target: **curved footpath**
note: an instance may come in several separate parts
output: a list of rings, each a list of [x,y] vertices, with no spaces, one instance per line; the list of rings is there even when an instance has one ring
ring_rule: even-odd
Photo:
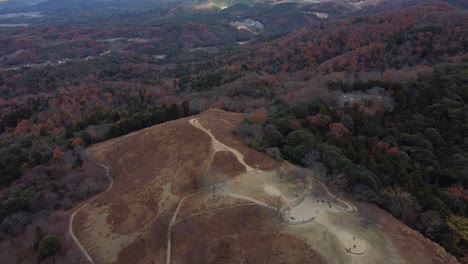
[[[75,217],[77,213],[87,205],[92,202],[105,193],[106,193],[111,189],[113,185],[113,180],[111,176],[110,178],[110,168],[107,166],[97,161],[90,155],[89,150],[87,148],[86,152],[89,159],[96,164],[101,167],[105,169],[106,172],[105,175],[109,180],[110,183],[108,187],[105,191],[94,197],[80,206],[80,207],[73,212],[70,218],[69,225],[69,231],[70,235],[73,240],[77,245],[86,258],[90,263],[95,264],[94,260],[92,258],[80,242],[76,236],[73,231],[73,222]]]
[[[188,121],[193,126],[209,135],[211,139],[211,144],[215,152],[220,151],[227,151],[232,153],[236,158],[246,169],[246,171],[255,171],[255,169],[251,167],[246,163],[244,159],[244,155],[237,150],[225,145],[217,140],[212,134],[210,130],[202,126],[198,120],[195,118]],[[171,238],[172,226],[187,218],[177,221],[177,215],[185,199],[200,192],[205,191],[200,189],[200,191],[190,194],[183,196],[179,201],[176,209],[174,213],[168,226],[167,234],[168,234],[167,246],[166,259],[166,264],[171,264],[171,259],[172,243]],[[256,200],[248,199],[251,202],[257,203],[262,205],[266,205]],[[234,206],[220,208],[216,209],[218,210],[229,208]],[[237,197],[236,196],[228,194],[233,197]],[[207,213],[210,211],[206,211],[203,213]],[[217,211],[212,209],[211,211]],[[236,198],[241,198],[240,196]]]
[[[257,170],[253,168],[247,164],[246,164],[244,155],[240,152],[239,151],[224,144],[217,140],[212,134],[210,130],[202,126],[198,120],[198,119],[194,118],[189,120],[189,123],[197,128],[201,130],[210,136],[212,140],[212,145],[215,151],[215,152],[220,151],[226,151],[231,152],[242,165],[246,168],[246,172],[254,171]]]
[[[197,212],[189,215],[175,222],[174,225],[175,225],[195,216],[201,215],[214,212],[232,208],[239,207],[249,206],[258,204],[251,202],[244,202],[246,203],[241,203],[229,205],[222,206],[206,210]]]
[[[172,226],[176,224],[176,221],[177,215],[179,211],[184,200],[189,197],[199,193],[203,191],[204,190],[200,190],[200,191],[183,196],[179,201],[176,209],[174,213],[168,226],[167,234],[168,238],[167,243],[166,262],[168,264],[172,263],[171,262],[171,232]]]
[[[269,208],[274,209],[269,205],[254,198],[248,196],[222,191],[228,196],[248,201],[247,203],[238,204],[216,208],[200,212],[195,213],[177,221],[177,215],[185,199],[189,197],[204,191],[204,189],[200,190],[200,191],[186,195],[180,198],[175,211],[168,226],[167,234],[168,234],[166,258],[166,264],[171,264],[171,230],[174,225],[191,217],[202,214],[217,211],[234,207],[251,205],[255,204]],[[105,169],[105,176],[109,178],[110,183],[108,187],[105,191],[94,197],[82,205],[71,214],[69,225],[69,234],[90,263],[95,264],[94,260],[91,257],[75,235],[73,231],[73,222],[76,215],[79,211],[92,202],[111,189],[114,183],[112,177],[110,177],[110,168],[107,166],[95,160],[90,154],[87,148],[87,155],[92,162]],[[190,124],[208,134],[212,140],[211,144],[215,151],[227,151],[232,153],[236,158],[245,168],[246,172],[261,171],[251,167],[245,162],[245,158],[243,154],[237,150],[226,145],[217,140],[212,134],[210,130],[202,126],[197,118],[188,120]],[[337,199],[349,208],[344,208],[335,204],[335,206],[350,213],[356,211],[357,208],[338,198]],[[326,185],[317,179],[318,182],[325,188],[327,193],[330,197],[335,197],[329,191]]]

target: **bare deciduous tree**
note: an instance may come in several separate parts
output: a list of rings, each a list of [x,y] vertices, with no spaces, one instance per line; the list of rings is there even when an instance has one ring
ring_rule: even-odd
[[[306,175],[303,170],[297,169],[292,169],[278,168],[277,170],[276,168],[276,173],[280,178],[280,182],[282,183],[285,181],[291,183],[297,183],[299,182],[305,185],[306,185],[307,181],[306,180]]]
[[[302,163],[307,167],[312,169],[318,161],[320,157],[320,153],[318,150],[312,149],[308,151],[302,160]]]
[[[27,226],[31,222],[31,218],[32,218],[30,213],[24,211],[20,211],[20,212],[7,216],[0,225],[0,229],[6,233],[13,236],[19,235]]]
[[[379,223],[380,219],[379,212],[369,204],[368,203],[360,202],[362,203],[358,203],[357,208],[358,208],[359,218],[360,223],[366,227],[370,225],[374,225]]]
[[[326,192],[325,188],[320,184],[319,183],[315,183],[312,188],[312,191],[310,193],[311,196],[318,199],[325,196]]]
[[[286,203],[281,196],[269,196],[266,200],[267,205],[274,211],[274,216],[278,224],[283,220],[285,214],[289,209]]]
[[[321,161],[320,163],[320,153],[318,150],[312,149],[305,155],[301,162],[308,168],[309,168],[312,175],[314,177],[322,178],[326,176],[328,171],[327,169]]]
[[[409,193],[398,189],[393,192],[389,192],[388,196],[390,201],[390,210],[393,215],[399,218],[408,223],[416,220],[421,208],[418,203],[416,199]]]
[[[292,169],[287,172],[287,176],[286,178],[289,182],[298,183],[302,183],[305,187],[307,184],[306,175],[303,170],[297,169]]]
[[[216,195],[216,190],[218,190],[222,189],[227,179],[226,179],[225,175],[220,172],[217,168],[213,168],[207,173],[203,175],[199,178],[199,181],[198,186],[206,188],[210,188],[212,191],[213,197],[217,196]]]
[[[39,195],[35,198],[37,199],[32,200],[30,204],[30,209],[35,212],[43,210],[54,210],[54,209],[59,202],[59,196],[55,193],[48,191],[43,191],[39,193]]]
[[[444,223],[442,217],[438,211],[434,210],[428,210],[420,215],[420,220],[422,223],[424,228],[424,232],[428,237],[432,238],[439,232],[441,227]]]
[[[265,151],[266,154],[271,157],[278,161],[280,161],[282,160],[281,153],[279,149],[280,148],[273,147],[269,147],[271,148],[266,148]]]
[[[283,183],[283,179],[284,179],[287,173],[287,171],[283,168],[279,167],[281,168],[277,168],[276,170],[276,174],[279,176],[280,180],[280,183]]]

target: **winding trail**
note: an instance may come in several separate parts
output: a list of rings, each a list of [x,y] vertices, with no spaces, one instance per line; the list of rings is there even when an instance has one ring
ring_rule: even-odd
[[[174,213],[168,226],[167,234],[168,234],[167,246],[166,257],[166,264],[170,264],[171,262],[172,241],[171,237],[172,227],[178,223],[192,216],[198,215],[211,212],[229,208],[236,206],[244,206],[247,204],[235,205],[227,207],[217,208],[212,209],[196,213],[177,221],[177,215],[179,212],[182,205],[186,198],[188,198],[205,190],[205,189],[200,190],[200,191],[183,196],[179,201],[176,209]],[[215,153],[219,151],[227,151],[232,153],[241,164],[245,167],[247,172],[253,171],[257,170],[247,165],[244,159],[244,155],[237,150],[225,145],[217,140],[212,134],[210,130],[202,126],[198,120],[199,119],[194,118],[189,120],[189,123],[195,127],[201,130],[210,136],[211,140],[211,145],[213,148]],[[228,195],[233,197],[242,199],[247,200],[251,203],[248,204],[258,204],[269,207],[269,206],[259,201],[252,198],[234,194],[226,193]]]
[[[238,194],[228,192],[224,190],[223,191],[224,193],[229,196],[235,198],[241,199],[252,202],[253,203],[269,208],[274,208],[267,204],[249,196]]]
[[[219,207],[207,210],[194,213],[179,220],[177,220],[177,215],[185,199],[202,192],[208,188],[205,188],[200,191],[183,196],[180,200],[168,226],[167,234],[168,234],[167,246],[166,259],[166,264],[171,264],[171,250],[172,241],[171,237],[172,227],[181,222],[185,220],[194,216],[212,212],[223,210],[235,207],[248,206],[259,204],[265,206],[269,207],[269,206],[256,200],[242,197],[232,196],[233,197],[249,200],[249,202]]]
[[[197,194],[205,190],[200,190],[200,191],[183,196],[179,201],[177,205],[177,207],[174,213],[168,226],[167,234],[168,238],[167,242],[166,261],[167,264],[170,264],[171,262],[171,237],[172,225],[173,227],[176,223],[177,215],[179,211],[184,200],[187,198]]]
[[[275,209],[267,204],[254,198],[244,195],[232,193],[222,190],[227,196],[248,201],[244,203],[225,206],[194,213],[177,221],[177,216],[184,201],[188,198],[201,192],[205,191],[205,189],[201,189],[200,191],[186,195],[180,198],[176,208],[167,229],[168,240],[167,241],[166,264],[170,264],[171,260],[172,242],[171,237],[172,227],[177,224],[189,218],[194,216],[235,207],[255,205],[263,206],[271,209]],[[92,162],[105,169],[105,176],[109,178],[110,183],[107,189],[103,192],[94,197],[82,205],[71,214],[69,225],[69,231],[70,235],[88,261],[93,264],[95,264],[95,262],[77,238],[73,231],[73,222],[76,215],[81,210],[87,205],[94,201],[101,196],[109,191],[112,187],[114,182],[110,174],[110,168],[107,166],[95,160],[90,154],[87,148],[87,155]],[[213,135],[210,130],[201,125],[197,118],[188,120],[190,124],[208,134],[211,138],[211,145],[213,148],[215,153],[219,151],[226,151],[231,153],[235,156],[239,163],[243,165],[247,172],[260,171],[260,170],[253,168],[246,163],[244,155],[239,151],[224,144],[217,140]],[[355,212],[357,208],[338,198],[337,199],[349,208],[345,208],[337,205],[333,205],[348,212]],[[317,180],[325,189],[327,193],[331,197],[335,197],[329,191],[325,184],[318,180]]]
[[[244,158],[245,158],[243,154],[237,150],[233,148],[227,146],[216,139],[212,134],[210,130],[202,126],[198,120],[198,119],[194,118],[194,119],[189,120],[190,124],[203,131],[211,137],[212,141],[212,146],[215,152],[220,151],[226,151],[230,152],[235,155],[236,159],[246,168],[246,172],[250,172],[254,171],[261,172],[261,170],[252,168],[247,164],[245,163]],[[240,194],[232,193],[222,189],[223,192],[228,196],[239,199],[245,200],[258,205],[271,209],[276,210],[275,208],[267,204],[252,197]],[[289,224],[292,224],[288,218],[284,220]],[[169,264],[171,263],[166,263]]]
[[[212,141],[212,145],[215,151],[215,152],[220,151],[226,151],[230,152],[235,155],[238,161],[246,168],[246,172],[259,171],[258,169],[255,169],[246,164],[244,159],[245,159],[244,155],[237,150],[225,145],[216,139],[213,135],[210,130],[204,127],[198,120],[199,119],[194,118],[189,120],[190,124],[203,131],[211,137]],[[339,198],[335,199],[341,202],[349,208],[345,208],[335,204],[334,206],[350,213],[357,211],[356,207]],[[268,206],[261,202],[250,197],[228,193],[230,196],[243,199],[249,200],[265,206]],[[318,182],[324,187],[328,195],[333,198],[335,197],[329,190],[327,186],[324,183],[317,179],[314,179]]]
[[[174,225],[178,225],[177,224],[186,220],[192,217],[200,215],[214,212],[232,208],[239,207],[249,206],[253,205],[257,205],[256,203],[252,202],[244,202],[246,203],[241,203],[223,206],[217,207],[215,208],[202,211],[191,214],[181,219],[174,223]]]
[[[217,140],[212,134],[210,130],[202,126],[198,120],[199,119],[194,118],[189,120],[189,123],[195,127],[201,130],[210,136],[211,140],[211,145],[213,148],[215,153],[219,151],[227,151],[233,153],[238,161],[245,167],[247,172],[251,171],[255,171],[255,169],[251,167],[246,163],[244,159],[244,155],[237,150],[225,145]],[[176,224],[182,221],[188,217],[177,221],[177,215],[185,199],[190,197],[203,191],[205,189],[200,190],[200,191],[183,196],[179,201],[176,209],[174,213],[168,226],[167,234],[168,234],[167,246],[166,259],[166,264],[170,264],[171,262],[172,241],[171,237],[172,227]],[[252,201],[252,199],[246,199],[252,202],[257,203],[261,203],[261,205],[266,205],[258,201]],[[211,209],[212,212],[217,209],[220,210],[219,208]],[[204,213],[208,213],[210,210],[204,211]],[[229,207],[225,207],[221,209],[225,209]],[[198,214],[202,214],[203,212],[201,212]],[[232,195],[230,196],[237,197]]]
[[[240,152],[239,151],[224,144],[217,140],[212,134],[210,130],[202,126],[198,120],[198,119],[194,118],[189,120],[189,123],[192,125],[208,134],[211,137],[212,141],[212,148],[213,146],[215,152],[222,151],[226,151],[230,152],[235,155],[235,156],[240,163],[246,168],[246,172],[256,171],[257,170],[253,168],[247,164],[246,164],[244,155]]]
[[[190,124],[203,131],[211,137],[212,141],[212,146],[215,152],[220,151],[226,151],[230,152],[235,155],[238,161],[245,167],[247,172],[256,171],[261,171],[251,167],[245,163],[244,159],[244,155],[237,150],[225,145],[216,139],[213,135],[210,130],[206,128],[199,122],[197,118],[188,120]],[[262,202],[251,197],[239,194],[231,193],[223,190],[223,192],[232,197],[241,199],[249,201],[265,207],[272,208],[272,207],[263,202]],[[337,200],[344,204],[349,208],[345,208],[338,205],[334,204],[337,208],[344,210],[350,213],[356,211],[356,207],[353,206],[341,199],[337,198]],[[335,196],[329,191],[327,186],[319,180],[315,179],[318,182],[324,187],[326,191],[329,196],[334,198]]]
[[[258,171],[262,170],[252,168],[247,164],[245,162],[245,158],[243,154],[237,150],[226,145],[217,140],[213,135],[209,129],[207,129],[201,125],[197,118],[188,120],[190,124],[203,131],[211,137],[212,141],[212,146],[215,152],[220,151],[226,151],[230,152],[235,155],[236,159],[244,166],[247,172]],[[248,196],[237,194],[232,193],[222,190],[225,194],[231,197],[246,200],[257,204],[265,207],[272,208],[272,207],[263,202],[260,201]]]
[[[86,151],[88,157],[92,162],[105,169],[106,172],[105,175],[109,180],[110,183],[107,189],[103,192],[98,195],[95,196],[91,199],[83,204],[77,209],[73,212],[70,218],[69,225],[69,233],[71,237],[86,258],[90,263],[95,264],[94,260],[92,258],[80,242],[76,236],[73,231],[73,222],[75,217],[77,213],[87,205],[89,204],[101,196],[105,193],[107,193],[112,187],[114,182],[113,181],[112,177],[110,175],[110,168],[107,166],[97,161],[90,155],[89,150],[88,148]]]
[[[205,188],[197,192],[186,195],[180,198],[176,208],[167,229],[167,234],[168,238],[167,241],[166,264],[171,264],[172,246],[172,227],[181,222],[189,218],[194,216],[236,207],[251,205],[258,205],[273,209],[275,209],[267,204],[254,198],[244,195],[227,192],[223,188],[222,191],[228,196],[248,201],[246,203],[230,205],[211,209],[195,213],[194,213],[177,221],[177,216],[184,201],[188,198],[201,192],[205,191]],[[243,165],[247,172],[260,171],[251,167],[245,162],[245,158],[243,154],[237,150],[226,145],[217,140],[211,132],[210,129],[205,128],[199,121],[197,118],[189,119],[189,123],[193,126],[209,135],[211,139],[211,146],[215,153],[219,151],[226,151],[231,153],[235,156],[239,163]],[[336,199],[347,205],[348,209],[342,207],[337,205],[336,206],[348,212],[355,212],[355,207],[340,199]],[[325,184],[319,181],[318,182],[326,188],[327,194],[331,197],[335,197],[329,191]],[[108,167],[102,164],[95,162],[105,168],[106,168],[108,173]],[[88,258],[92,261],[92,259]]]

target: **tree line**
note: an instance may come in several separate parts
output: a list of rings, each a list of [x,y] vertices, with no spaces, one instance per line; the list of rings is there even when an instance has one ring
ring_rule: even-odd
[[[275,101],[271,102],[268,117],[263,119],[253,115],[245,119],[237,128],[236,133],[244,138],[247,144],[258,151],[262,151],[277,159],[285,159],[313,170],[324,165],[327,171],[327,180],[353,195],[358,200],[375,203],[426,236],[440,244],[457,257],[461,257],[466,253],[467,247],[466,219],[467,213],[467,200],[460,190],[464,190],[468,184],[468,87],[467,62],[440,65],[432,76],[424,80],[401,83],[364,82],[344,84],[329,83],[339,89],[358,90],[375,85],[380,85],[392,91],[395,102],[394,110],[372,114],[366,113],[365,109],[357,104],[348,105],[341,108],[332,108],[320,100],[315,100],[308,104],[288,107]]]

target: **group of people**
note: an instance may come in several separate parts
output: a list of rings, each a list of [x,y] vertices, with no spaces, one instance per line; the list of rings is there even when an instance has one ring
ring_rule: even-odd
[[[345,248],[348,254],[349,253],[354,253],[350,250],[352,250],[352,248],[347,249],[349,248]],[[354,244],[353,248],[355,249],[356,248],[356,244]],[[353,237],[353,241],[355,241],[355,237]]]

